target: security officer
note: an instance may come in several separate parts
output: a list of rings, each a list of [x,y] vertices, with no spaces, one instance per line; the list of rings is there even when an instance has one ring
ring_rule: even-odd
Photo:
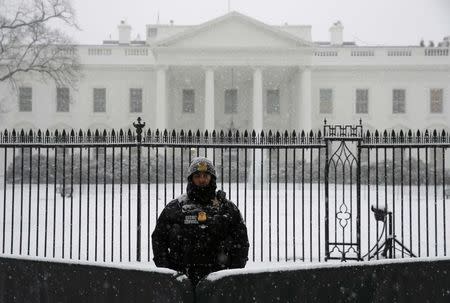
[[[214,164],[205,157],[197,157],[192,160],[189,169],[187,192],[169,203],[164,209],[159,217],[154,231],[152,235],[152,241],[155,266],[169,268],[186,274],[191,280],[194,286],[198,283],[201,278],[214,271],[224,269],[245,267],[248,257],[249,246],[246,226],[238,209],[231,201],[227,200],[223,191],[216,191],[216,174]]]

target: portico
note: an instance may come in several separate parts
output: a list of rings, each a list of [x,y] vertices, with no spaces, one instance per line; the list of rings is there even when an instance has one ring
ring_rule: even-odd
[[[170,124],[172,128],[184,128],[187,124],[192,129],[210,130],[217,129],[227,129],[232,126],[239,129],[252,129],[259,131],[266,129],[311,129],[311,70],[304,66],[233,66],[165,66],[157,69],[156,86],[156,104],[155,109],[157,116],[155,128],[164,129]],[[192,100],[186,100],[186,91],[191,95]]]

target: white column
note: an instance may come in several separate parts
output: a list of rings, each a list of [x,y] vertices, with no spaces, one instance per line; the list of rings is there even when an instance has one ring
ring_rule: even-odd
[[[253,128],[258,134],[262,131],[263,127],[263,88],[262,69],[258,67],[254,69],[253,78]],[[256,186],[259,186],[262,181],[262,177],[260,167],[260,165],[264,156],[264,152],[260,149],[256,149],[253,161],[256,166],[255,174],[255,178]],[[264,169],[263,175],[266,176],[265,167]],[[267,180],[265,177],[265,183]]]
[[[206,68],[205,71],[205,97],[204,120],[204,129],[210,131],[214,130],[215,126],[215,116],[214,101],[215,97],[214,84],[214,72],[213,68]]]
[[[299,71],[299,89],[300,87],[299,96],[299,102],[298,107],[299,113],[297,119],[298,119],[297,126],[298,130],[302,129],[306,131],[311,130],[312,126],[312,109],[311,105],[312,99],[311,101],[312,96],[311,79],[311,71],[309,67],[302,67]]]
[[[263,90],[262,69],[260,68],[254,68],[253,79],[253,128],[256,132],[260,132],[263,128]]]
[[[167,128],[167,102],[166,79],[166,75],[167,67],[158,67],[157,71],[156,80],[156,108],[155,113],[156,111],[156,128],[163,130]]]

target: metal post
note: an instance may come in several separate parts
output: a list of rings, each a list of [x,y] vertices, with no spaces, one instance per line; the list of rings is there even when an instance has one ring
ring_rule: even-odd
[[[139,117],[137,118],[138,123],[133,122],[133,126],[136,128],[137,138],[137,195],[137,237],[136,242],[137,244],[136,261],[141,262],[141,174],[140,170],[141,162],[141,153],[142,131],[143,127],[145,127],[145,122],[141,124],[141,118]]]

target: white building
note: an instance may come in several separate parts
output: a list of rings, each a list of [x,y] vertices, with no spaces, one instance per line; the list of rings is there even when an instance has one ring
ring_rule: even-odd
[[[343,41],[343,27],[339,21],[330,27],[330,42],[314,42],[311,36],[311,27],[294,25],[272,26],[236,12],[233,12],[199,25],[190,26],[168,25],[147,25],[145,41],[131,41],[131,27],[123,22],[118,26],[119,41],[105,41],[100,45],[78,45],[84,76],[77,91],[34,80],[30,75],[20,81],[19,94],[13,94],[3,87],[3,110],[0,114],[0,128],[76,128],[127,128],[140,115],[151,129],[227,129],[232,126],[239,129],[315,129],[321,127],[325,118],[331,123],[356,123],[361,118],[368,129],[411,128],[450,128],[450,61],[448,37],[438,47],[412,46],[397,47],[385,46],[363,47]]]

